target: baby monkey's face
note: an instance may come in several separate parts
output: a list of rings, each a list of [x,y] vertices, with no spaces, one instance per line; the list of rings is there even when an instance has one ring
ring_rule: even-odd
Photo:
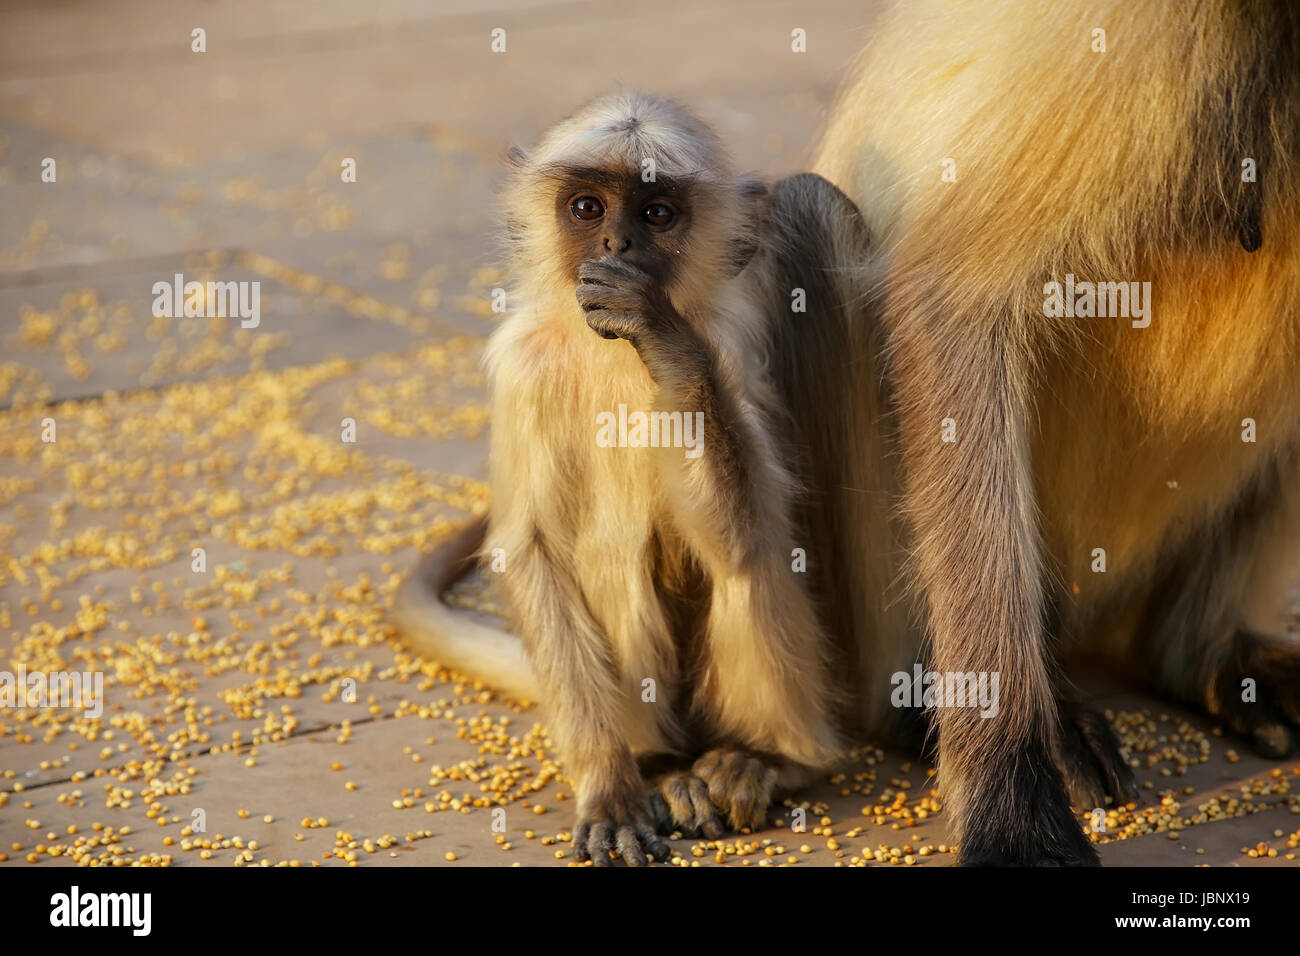
[[[622,175],[595,169],[572,169],[557,190],[557,219],[567,261],[575,278],[583,262],[612,256],[633,264],[664,284],[671,278],[690,226],[688,187],[684,184],[667,181],[662,177],[653,182],[645,182],[639,174]]]

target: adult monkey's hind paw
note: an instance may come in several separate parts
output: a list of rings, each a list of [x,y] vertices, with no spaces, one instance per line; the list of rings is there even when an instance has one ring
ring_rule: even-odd
[[[1231,653],[1215,672],[1208,689],[1207,708],[1211,714],[1224,720],[1234,732],[1244,737],[1261,756],[1280,760],[1293,753],[1300,738],[1300,645],[1288,640],[1242,631],[1233,638]]]

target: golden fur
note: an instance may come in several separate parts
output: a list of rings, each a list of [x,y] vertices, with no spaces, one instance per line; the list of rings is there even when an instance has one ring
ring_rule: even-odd
[[[992,722],[953,709],[938,713],[942,777],[971,862],[1086,862],[1091,852],[1069,833],[1059,784],[1048,783],[1050,808],[1024,806],[1029,780],[1059,744],[1052,664],[1043,625],[1054,618],[1072,639],[1154,655],[1157,683],[1176,696],[1215,708],[1211,675],[1224,668],[1256,594],[1255,541],[1244,540],[1242,511],[1280,517],[1297,492],[1300,421],[1300,57],[1296,9],[1277,2],[1186,4],[1007,0],[969,5],[908,0],[883,17],[833,112],[814,167],[856,200],[878,242],[876,258],[862,264],[877,282],[899,415],[908,513],[937,669],[1001,671],[1003,712]],[[1068,273],[1093,281],[1151,281],[1151,326],[1138,329],[1122,318],[1064,319],[1043,316],[1043,285]],[[1158,598],[1145,619],[1163,624],[1119,638],[1100,629]],[[1214,542],[1217,567],[1187,566],[1185,584],[1166,580],[1169,567]],[[958,443],[939,443],[939,421],[956,419]],[[1258,161],[1259,182],[1240,183],[1241,160]],[[1107,550],[1107,573],[1091,572],[1093,548]],[[1258,442],[1241,441],[1243,418],[1257,422]],[[1106,52],[1092,51],[1092,29],[1105,29]],[[1243,249],[1253,225],[1263,237],[1257,252]],[[956,182],[941,181],[944,159],[955,161]]]

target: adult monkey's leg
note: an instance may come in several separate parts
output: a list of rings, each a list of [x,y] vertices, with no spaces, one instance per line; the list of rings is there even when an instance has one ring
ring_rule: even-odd
[[[968,865],[1097,864],[1097,856],[1070,809],[1056,759],[1058,722],[1047,643],[1043,568],[1030,465],[1027,423],[1029,363],[1018,350],[1028,337],[1015,325],[1028,319],[1008,308],[971,316],[946,310],[938,289],[913,286],[914,298],[890,304],[896,394],[900,415],[907,509],[911,518],[920,583],[927,594],[934,669],[940,672],[997,676],[998,707],[991,717],[976,707],[937,706],[941,784],[958,833],[961,862]],[[955,431],[955,441],[943,441],[943,420]]]

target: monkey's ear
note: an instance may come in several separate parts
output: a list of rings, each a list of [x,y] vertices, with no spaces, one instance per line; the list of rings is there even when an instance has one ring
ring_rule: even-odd
[[[731,276],[739,275],[756,253],[768,195],[768,187],[766,183],[756,178],[744,177],[737,184],[742,212],[742,226],[739,234],[733,242],[731,262]]]
[[[517,146],[510,146],[507,151],[507,160],[514,168],[523,168],[529,164],[529,160],[528,156],[524,150]]]

